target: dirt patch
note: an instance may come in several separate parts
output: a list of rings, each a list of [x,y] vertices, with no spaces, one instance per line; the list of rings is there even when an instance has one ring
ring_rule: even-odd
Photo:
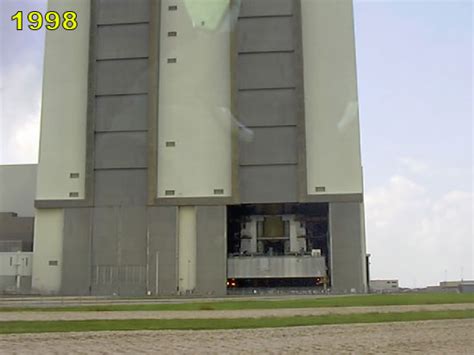
[[[156,331],[122,332],[101,332],[6,335],[0,336],[0,354],[60,354],[71,353],[94,354],[125,354],[148,353],[179,354],[231,354],[248,353],[253,354],[270,353],[274,354],[315,353],[361,353],[368,354],[387,353],[394,354],[419,353],[470,354],[474,345],[474,320],[446,320],[434,321],[320,326],[268,329],[209,331]]]

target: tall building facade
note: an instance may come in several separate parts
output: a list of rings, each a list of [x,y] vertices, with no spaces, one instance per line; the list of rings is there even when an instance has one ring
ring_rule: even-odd
[[[78,28],[72,31],[49,31],[46,39],[40,153],[38,169],[32,289],[46,294],[91,295],[225,295],[231,287],[325,287],[338,292],[366,292],[366,273],[362,175],[356,77],[353,15],[351,0],[49,0],[49,10],[77,12]]]

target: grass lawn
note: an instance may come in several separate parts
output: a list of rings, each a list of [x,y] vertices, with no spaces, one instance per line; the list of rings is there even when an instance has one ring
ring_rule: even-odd
[[[194,302],[175,304],[132,304],[110,305],[98,305],[51,307],[23,307],[19,308],[9,307],[0,308],[0,312],[37,311],[57,312],[72,311],[172,311],[199,310],[232,310],[255,309],[300,308],[327,307],[346,307],[369,306],[402,305],[454,304],[455,303],[474,303],[474,294],[436,293],[411,293],[409,294],[361,295],[338,297],[323,297],[277,300],[237,300],[209,302]]]
[[[462,319],[474,318],[474,311],[444,311],[422,312],[390,313],[377,313],[336,315],[281,317],[230,319],[188,319],[154,320],[145,319],[125,320],[97,320],[75,321],[16,321],[0,322],[0,334],[31,333],[61,332],[96,331],[121,331],[144,330],[206,330],[283,327],[318,325],[391,322],[427,320]]]

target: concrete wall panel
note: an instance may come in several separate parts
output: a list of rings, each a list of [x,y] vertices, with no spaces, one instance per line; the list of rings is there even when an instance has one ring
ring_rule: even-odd
[[[41,118],[41,125],[37,187],[36,198],[42,200],[52,200],[85,199],[86,141],[88,90],[90,12],[90,0],[50,0],[48,4],[48,10],[62,13],[66,11],[75,11],[78,16],[79,26],[73,31],[68,31],[61,28],[54,31],[47,31],[45,47]],[[80,174],[78,178],[70,179],[70,173]]]
[[[345,194],[362,192],[362,178],[356,73],[352,1],[312,0],[302,0],[302,10],[305,110],[307,183],[308,194]],[[325,191],[317,192],[315,187],[325,187]]]
[[[295,108],[296,104],[295,90],[291,89],[284,89],[280,90],[272,90],[242,91],[238,93],[238,105],[239,119],[242,124],[252,127],[259,126],[272,126],[295,125],[297,121]]]
[[[63,259],[61,285],[61,294],[66,295],[82,296],[90,294],[91,278],[91,249],[92,227],[92,210],[87,208],[76,208],[74,209],[65,209],[64,214],[63,253]]]
[[[252,128],[253,138],[250,142],[242,141],[240,145],[240,165],[259,165],[282,164],[297,164],[297,136],[296,127],[266,127],[264,128]]]
[[[122,24],[127,23],[148,22],[150,14],[150,0],[98,0],[98,24]]]
[[[97,33],[97,59],[109,59],[132,58],[148,57],[148,38],[149,28],[148,24],[131,24],[129,25],[117,25],[99,26]]]
[[[131,59],[129,60],[108,60],[96,62],[96,91],[97,95],[135,94],[140,94],[148,92],[148,59]]]
[[[107,265],[116,265],[118,261],[118,245],[117,241],[118,235],[118,208],[112,207],[103,208],[99,207],[95,207],[93,211],[93,224],[92,265],[104,264]]]
[[[147,171],[144,169],[121,169],[119,170],[100,170],[96,171],[95,176],[96,180],[95,185],[95,200],[96,206],[112,206],[116,205],[121,206],[131,205],[135,206],[146,205],[147,197],[146,183],[147,181]]]
[[[145,168],[147,165],[147,136],[146,132],[121,132],[117,133],[96,133],[95,154],[95,168],[98,169],[135,168]]]
[[[92,277],[92,293],[98,295],[142,296],[146,295],[146,268],[147,256],[146,207],[111,207],[109,208],[94,208],[93,243],[92,250],[93,254]]]
[[[178,283],[177,276],[177,207],[150,207],[148,211],[149,249],[149,287],[151,292],[156,295],[176,295]]]
[[[331,203],[329,209],[330,216],[329,221],[330,225],[331,261],[331,268],[332,289],[338,292],[350,292],[353,290],[357,292],[366,292],[365,257],[366,253],[365,248],[365,237],[363,234],[363,227],[361,224],[361,214],[362,212],[360,203]]]
[[[120,209],[120,218],[119,243],[120,248],[119,251],[120,254],[119,259],[121,264],[126,265],[140,265],[144,267],[146,266],[147,258],[147,215],[145,206],[141,206],[139,207],[126,207]]]
[[[237,34],[238,34],[237,45],[239,52],[283,51],[294,50],[293,36],[293,32],[292,28],[293,24],[293,20],[291,16],[287,17],[247,18],[239,20]]]
[[[232,118],[230,109],[231,103],[231,63],[230,34],[225,31],[226,26],[222,25],[219,30],[213,31],[204,30],[194,26],[184,2],[162,0],[161,5],[160,61],[158,118],[158,130],[157,197],[166,198],[216,197],[215,190],[220,192],[217,197],[230,196],[232,191],[231,180],[232,163],[231,140]],[[176,11],[169,11],[168,6],[179,4]],[[176,32],[176,36],[169,36],[169,32]]]
[[[296,95],[297,75],[295,48],[293,1],[249,1],[242,4],[243,15],[238,20],[237,33],[239,54],[237,60],[237,106],[241,123],[248,126],[240,135],[239,148],[239,161],[240,197],[242,203],[295,202],[298,184],[297,173],[298,154],[297,149],[297,99]]]
[[[96,132],[138,131],[147,131],[148,98],[146,94],[141,95],[100,96],[96,98],[96,117],[95,128]]]
[[[243,0],[241,4],[240,17],[272,16],[285,15],[291,15],[293,12],[293,0]]]
[[[199,206],[197,209],[197,287],[196,292],[201,295],[225,296],[226,292],[226,280],[227,276],[226,269],[227,255],[226,232],[227,225],[226,220],[226,206]]]
[[[240,181],[241,203],[270,203],[297,202],[297,165],[270,165],[268,166],[241,166],[240,171]]]
[[[294,87],[296,83],[295,60],[293,53],[260,53],[240,55],[238,58],[238,67],[239,67],[237,80],[239,89],[251,89],[274,88],[285,88]]]
[[[180,294],[186,294],[190,292],[194,292],[196,288],[196,280],[197,272],[196,268],[197,246],[196,209],[194,206],[179,206],[178,209],[178,289]]]
[[[61,287],[63,252],[64,211],[61,209],[49,209],[47,210],[37,210],[35,218],[35,230],[32,287],[33,292],[38,292],[42,294],[59,294]]]

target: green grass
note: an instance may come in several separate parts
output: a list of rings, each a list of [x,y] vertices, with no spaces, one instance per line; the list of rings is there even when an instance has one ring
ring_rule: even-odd
[[[172,311],[205,310],[227,310],[260,309],[297,308],[330,307],[384,306],[387,305],[417,305],[440,304],[469,303],[474,303],[474,294],[434,293],[411,293],[409,294],[383,295],[362,295],[338,297],[323,297],[277,300],[240,300],[208,302],[194,302],[175,304],[132,304],[110,305],[65,306],[59,307],[6,307],[0,308],[0,312],[37,311],[53,312],[74,311],[79,311],[83,312],[92,311]]]
[[[286,327],[337,324],[371,323],[428,320],[465,319],[474,319],[474,311],[444,311],[422,312],[390,313],[374,313],[339,315],[307,316],[228,319],[177,319],[155,320],[144,319],[126,320],[96,320],[74,321],[16,321],[0,322],[0,334],[29,333],[95,331],[121,331],[144,330],[207,330],[230,329],[263,328]]]

